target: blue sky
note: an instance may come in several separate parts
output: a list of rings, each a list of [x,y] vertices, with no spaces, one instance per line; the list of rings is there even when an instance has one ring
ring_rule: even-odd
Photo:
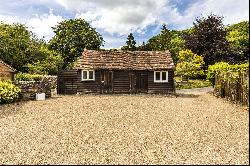
[[[148,40],[151,37],[159,33],[162,24],[165,23],[169,29],[174,29],[181,30],[191,27],[193,22],[196,17],[205,16],[211,13],[213,13],[224,17],[224,24],[226,25],[241,22],[239,21],[249,20],[249,0],[94,0],[12,0],[0,0],[0,21],[8,23],[18,22],[24,24],[40,38],[44,36],[47,41],[54,35],[51,27],[55,26],[57,23],[63,20],[73,18],[82,18],[89,22],[104,38],[105,42],[104,48],[118,48],[125,44],[127,35],[131,32],[133,33],[138,44]]]

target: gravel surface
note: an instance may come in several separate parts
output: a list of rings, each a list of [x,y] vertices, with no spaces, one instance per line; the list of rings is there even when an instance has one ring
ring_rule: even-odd
[[[10,105],[0,106],[0,164],[249,164],[249,112],[243,107],[238,106],[228,103],[209,94],[182,94],[177,97],[156,95],[100,95],[70,96],[59,96],[43,101],[31,101]]]
[[[210,92],[213,92],[213,87],[203,87],[205,88],[200,88],[186,89],[176,90],[177,95],[178,93],[191,94],[202,94]]]

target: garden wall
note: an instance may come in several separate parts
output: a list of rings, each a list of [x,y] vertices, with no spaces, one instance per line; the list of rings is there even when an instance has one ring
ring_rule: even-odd
[[[46,76],[40,81],[16,81],[13,83],[21,89],[21,93],[20,98],[22,100],[35,100],[36,98],[36,93],[45,93],[45,98],[50,98],[52,90],[56,89],[57,83],[57,77],[55,76]]]
[[[226,98],[226,99],[234,102],[243,104],[244,105],[248,105],[249,107],[249,71],[247,70],[243,71],[231,72],[221,73],[219,72],[215,77],[214,95],[218,97]]]

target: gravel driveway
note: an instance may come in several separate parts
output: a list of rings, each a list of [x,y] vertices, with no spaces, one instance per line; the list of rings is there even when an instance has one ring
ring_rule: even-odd
[[[154,95],[109,95],[60,96],[44,101],[32,101],[9,105],[0,106],[0,164],[249,164],[249,115],[248,111],[239,106],[233,105],[206,93],[200,94],[184,94],[177,97]]]
[[[179,94],[196,94],[200,95],[206,93],[213,92],[213,87],[203,87],[205,88],[200,88],[186,89],[176,90],[176,93]]]

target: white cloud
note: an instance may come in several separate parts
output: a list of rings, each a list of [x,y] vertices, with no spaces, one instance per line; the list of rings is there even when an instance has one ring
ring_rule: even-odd
[[[62,16],[57,16],[52,13],[52,11],[51,10],[49,14],[45,14],[41,16],[35,17],[28,20],[27,21],[26,25],[28,26],[30,30],[36,34],[39,38],[42,38],[44,36],[46,40],[49,40],[53,35],[53,31],[51,27],[53,27],[59,23],[57,22],[60,22],[64,20]]]
[[[16,16],[10,16],[0,15],[0,22],[11,24],[14,23],[19,22],[19,18]]]
[[[238,1],[232,0],[220,0],[219,2],[216,0],[206,0],[208,1],[198,2],[192,6],[189,10],[190,12],[194,13],[195,11],[195,9],[199,9],[198,11],[204,15],[204,16],[210,14],[211,12],[215,14],[224,16],[224,23],[226,24],[230,24],[237,23],[244,20],[249,20],[249,0],[236,0]]]
[[[249,6],[249,0],[220,0],[218,3],[218,0],[201,0],[196,2],[192,4],[188,4],[189,7],[184,11],[180,13],[175,6],[170,5],[169,0],[143,0],[99,0],[95,1],[87,0],[56,0],[59,4],[63,6],[68,10],[72,10],[77,12],[76,18],[83,18],[91,22],[91,25],[97,28],[102,29],[106,32],[112,34],[116,33],[122,35],[127,34],[130,32],[134,32],[143,33],[145,28],[150,25],[155,24],[160,24],[165,23],[174,25],[178,29],[183,29],[191,26],[194,19],[202,14],[205,16],[211,13],[222,15],[224,16],[224,23],[229,24],[238,22],[244,20],[248,20]]]
[[[108,49],[115,48],[119,48],[125,44],[126,37],[123,37],[114,35],[104,34],[103,37],[105,41],[105,43],[104,48]]]
[[[72,10],[77,11],[76,18],[83,18],[91,22],[91,25],[97,28],[102,29],[106,32],[113,34],[115,33],[121,35],[127,34],[130,32],[136,32],[143,33],[145,28],[149,25],[154,24],[157,20],[157,15],[161,8],[167,4],[167,1],[163,0],[158,0],[157,3],[153,0],[143,0],[145,1],[137,0],[118,0],[114,1],[110,0],[101,0],[97,1],[83,0],[82,1],[78,0],[57,0],[57,2],[63,6],[68,10]]]
[[[11,24],[14,23],[20,23],[25,24],[28,28],[30,30],[36,34],[39,38],[45,37],[45,40],[49,40],[53,35],[53,31],[51,27],[53,27],[58,24],[58,22],[62,21],[64,20],[62,16],[54,15],[51,10],[49,14],[44,14],[40,16],[36,15],[36,16],[29,19],[19,18],[21,17],[15,16],[6,16],[0,15],[0,21]]]
[[[35,0],[37,1],[27,0],[21,2],[17,0],[12,0],[8,3],[14,2],[16,4],[12,6],[18,7],[18,4],[22,6],[41,6],[44,8],[55,8],[63,14],[57,15],[53,14],[53,12],[40,14],[41,15],[34,15],[35,13],[25,15],[25,11],[20,11],[24,8],[14,10],[15,8],[11,9],[7,8],[8,2],[5,2],[0,8],[0,20],[8,23],[19,22],[24,23],[39,37],[45,36],[48,40],[53,34],[51,27],[54,26],[65,17],[70,17],[65,13],[70,13],[76,16],[74,18],[83,18],[86,20],[103,35],[106,42],[105,47],[124,45],[128,33],[135,32],[142,35],[149,31],[149,26],[154,25],[155,29],[150,28],[152,32],[149,34],[157,34],[162,24],[165,23],[175,29],[183,29],[191,27],[195,18],[202,15],[205,16],[211,13],[224,16],[224,24],[230,24],[239,22],[245,20],[249,20],[249,0],[215,0],[183,1],[175,0],[176,5],[171,5],[172,0],[94,0]],[[188,3],[183,5],[182,9],[178,8],[178,3]],[[18,12],[24,13],[21,17]],[[66,10],[61,10],[62,6]]]
[[[240,22],[240,21],[249,20],[249,1],[247,0],[236,0],[238,1],[232,0],[201,0],[203,1],[198,1],[195,3],[191,5],[181,14],[176,10],[169,10],[169,16],[171,16],[167,19],[162,19],[171,24],[175,25],[178,29],[184,29],[190,27],[194,21],[195,18],[198,17],[202,16],[206,17],[208,15],[212,13],[224,17],[224,24],[232,24]]]

